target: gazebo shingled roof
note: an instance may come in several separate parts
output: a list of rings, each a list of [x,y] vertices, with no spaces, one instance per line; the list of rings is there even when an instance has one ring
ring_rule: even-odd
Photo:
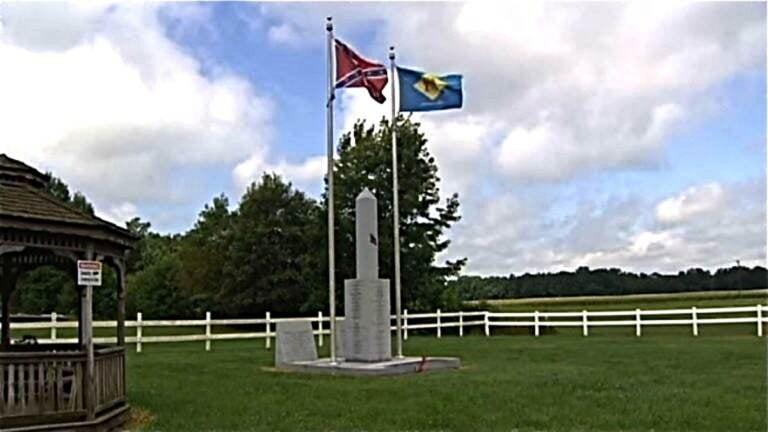
[[[36,184],[39,186],[43,186],[48,179],[46,175],[40,172],[34,168],[18,160],[10,158],[5,154],[0,154],[0,170],[3,176],[7,175],[10,176],[23,177],[32,184]]]
[[[65,420],[77,430],[103,429],[107,424],[118,425],[124,421],[128,407],[125,399],[124,346],[125,338],[125,275],[124,260],[137,238],[127,230],[58,199],[45,189],[50,177],[24,163],[0,153],[0,292],[2,300],[2,334],[0,344],[0,428],[14,430],[50,429]],[[11,344],[10,331],[10,297],[21,274],[42,265],[56,265],[75,277],[76,261],[81,259],[98,260],[115,268],[117,276],[117,347],[94,347],[92,327],[92,287],[79,287],[80,307],[78,330],[78,344],[65,346],[40,344],[33,349]],[[52,388],[66,389],[51,393],[43,390],[25,394],[26,385],[19,384],[30,378],[24,372],[25,368],[38,369],[43,376],[50,376]]]
[[[82,211],[54,197],[44,189],[48,180],[48,176],[29,166],[4,154],[0,154],[0,215],[0,227],[27,229],[69,234],[84,235],[97,239],[110,241],[128,247],[136,240],[135,236],[125,229],[95,216]]]

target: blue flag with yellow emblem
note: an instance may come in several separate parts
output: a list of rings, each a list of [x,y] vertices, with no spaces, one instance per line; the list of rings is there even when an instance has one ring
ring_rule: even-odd
[[[441,110],[461,107],[463,102],[462,81],[462,75],[454,74],[439,76],[434,74],[398,67],[400,111],[426,111]]]

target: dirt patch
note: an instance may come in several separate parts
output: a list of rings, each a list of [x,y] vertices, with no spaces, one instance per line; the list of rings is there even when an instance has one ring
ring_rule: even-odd
[[[130,417],[128,421],[125,426],[128,431],[147,430],[153,421],[154,421],[155,417],[150,411],[142,407],[132,406],[130,413]]]

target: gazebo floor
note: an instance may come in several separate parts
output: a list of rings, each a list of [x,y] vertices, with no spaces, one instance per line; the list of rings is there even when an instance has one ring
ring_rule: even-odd
[[[74,421],[56,421],[52,417],[48,423],[29,426],[25,426],[6,428],[2,428],[3,432],[40,432],[44,431],[89,432],[105,432],[121,430],[130,417],[130,407],[126,404],[109,410],[92,420]]]

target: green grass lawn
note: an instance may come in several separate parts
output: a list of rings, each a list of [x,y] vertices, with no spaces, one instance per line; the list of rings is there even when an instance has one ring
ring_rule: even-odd
[[[543,311],[579,311],[585,309],[589,311],[608,310],[660,309],[688,308],[695,306],[699,308],[711,307],[751,306],[768,303],[768,295],[765,290],[746,290],[741,292],[735,291],[717,291],[663,294],[611,296],[567,297],[492,300],[467,302],[475,306],[497,312],[528,312],[536,310]]]
[[[411,337],[406,344],[406,355],[461,356],[465,367],[458,371],[395,377],[363,378],[305,375],[270,371],[273,353],[264,349],[262,340],[214,342],[212,352],[203,352],[202,343],[151,344],[140,355],[129,349],[128,360],[129,400],[134,407],[149,411],[154,420],[142,429],[169,431],[215,430],[269,431],[322,430],[418,431],[431,430],[472,431],[500,430],[509,431],[635,430],[678,431],[766,431],[766,345],[746,328],[721,326],[721,330],[694,339],[682,332],[661,330],[640,338],[613,332],[585,338],[566,332],[537,338],[526,336]]]

